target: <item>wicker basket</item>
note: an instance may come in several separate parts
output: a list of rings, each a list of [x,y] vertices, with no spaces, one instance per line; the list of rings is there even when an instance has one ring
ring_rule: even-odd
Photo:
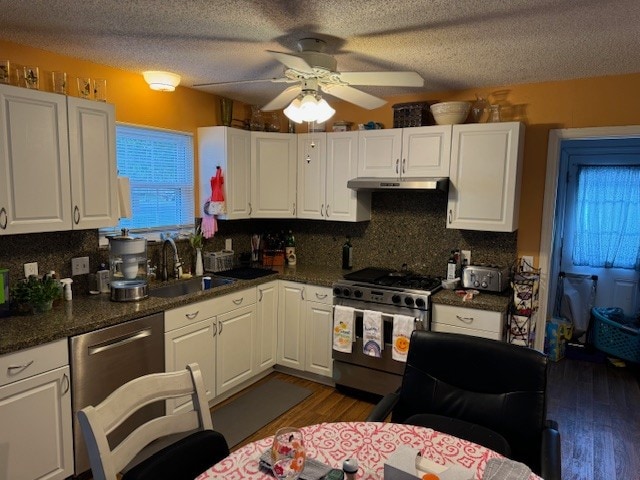
[[[415,102],[411,103],[402,103],[393,105],[394,114],[393,121],[393,127],[398,128],[413,127],[420,126],[435,125],[435,121],[430,110],[430,105],[435,102]]]
[[[636,363],[640,363],[640,328],[636,322],[629,318],[623,316],[621,309],[615,308],[592,308],[593,324],[592,338],[594,346],[601,351],[621,359]]]

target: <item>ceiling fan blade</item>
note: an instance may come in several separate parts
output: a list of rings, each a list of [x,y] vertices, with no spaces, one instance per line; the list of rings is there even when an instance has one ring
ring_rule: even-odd
[[[285,77],[279,78],[275,78],[265,79],[243,80],[236,81],[220,82],[205,83],[199,84],[194,84],[193,87],[223,86],[229,85],[244,84],[256,83],[265,82],[272,82],[276,83],[283,82],[292,82],[296,80],[291,80]]]
[[[314,73],[312,67],[302,58],[298,56],[291,54],[276,51],[266,50],[274,57],[288,68],[294,69],[301,72],[306,73]]]
[[[322,85],[322,90],[330,95],[354,104],[369,110],[377,108],[387,103],[386,101],[382,99],[369,94],[349,86],[337,85]]]
[[[394,72],[384,71],[382,72],[340,72],[340,79],[350,85],[390,86],[411,87],[422,87],[424,84],[424,79],[418,73],[410,71],[402,71]]]
[[[266,111],[276,110],[281,109],[287,106],[301,91],[300,85],[296,85],[287,88],[272,100],[263,106],[261,110]]]

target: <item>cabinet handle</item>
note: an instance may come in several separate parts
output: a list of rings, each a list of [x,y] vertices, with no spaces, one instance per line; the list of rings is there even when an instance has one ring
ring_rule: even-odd
[[[218,323],[218,327],[219,327],[218,331],[218,335],[221,335],[222,334],[223,326],[223,322],[221,321],[219,322]]]
[[[452,221],[452,209],[451,210],[450,208],[448,217],[448,221],[451,225]]]
[[[330,215],[329,212],[330,209],[329,206],[330,208],[329,204],[327,204],[325,214],[326,212],[326,216],[328,219]]]
[[[7,373],[9,376],[16,375],[20,374],[30,366],[32,365],[34,361],[32,360],[26,364],[20,365],[10,365],[7,369]]]
[[[323,299],[327,298],[327,294],[322,294],[322,295],[316,292],[316,297],[319,299]]]
[[[296,204],[297,203],[293,202],[293,214],[295,217],[296,213]]]
[[[263,291],[262,289],[258,289],[259,294],[259,298],[258,301],[261,302],[263,298]]]
[[[305,300],[304,295],[305,289],[304,286],[301,290],[301,299],[304,300]]]
[[[396,174],[399,174],[399,159],[396,159],[395,170]]]
[[[213,322],[213,337],[216,337],[217,333],[218,324],[217,322]]]
[[[192,320],[198,316],[199,312],[200,311],[197,311],[193,313],[189,313],[185,314],[185,317],[190,320]]]
[[[233,300],[232,300],[234,304],[239,305],[243,302],[243,297],[241,297],[241,298]]]
[[[473,323],[474,319],[473,317],[464,317],[457,315],[456,314],[456,318],[461,321],[467,324],[469,324]]]
[[[402,174],[405,174],[406,170],[406,160],[407,159],[403,158],[402,163]]]
[[[78,205],[74,206],[74,223],[77,225],[79,223],[80,219],[80,215]]]
[[[320,213],[323,218],[324,216],[324,204],[322,204],[320,209]]]
[[[65,386],[62,389],[62,395],[64,395],[68,393],[70,389],[70,384],[69,379],[66,373],[64,374],[63,375],[61,385]]]
[[[0,219],[3,223],[0,223],[0,228],[4,230],[6,229],[8,222],[8,217],[6,209],[3,206],[0,210]]]
[[[249,215],[253,214],[252,213],[252,206],[250,201],[249,203]]]

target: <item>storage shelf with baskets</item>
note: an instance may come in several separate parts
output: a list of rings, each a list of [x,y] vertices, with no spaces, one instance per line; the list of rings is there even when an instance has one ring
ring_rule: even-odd
[[[519,271],[515,274],[511,284],[513,291],[513,297],[509,315],[507,333],[507,341],[510,343],[529,347],[533,347],[535,342],[535,314],[538,308],[539,301],[538,297],[539,293],[540,273],[539,268],[529,272]]]

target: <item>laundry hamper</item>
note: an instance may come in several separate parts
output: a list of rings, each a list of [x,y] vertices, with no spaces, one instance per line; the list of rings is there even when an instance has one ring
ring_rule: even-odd
[[[592,327],[592,340],[595,347],[601,351],[621,359],[636,363],[640,363],[640,322],[629,317],[624,316],[622,309],[618,308],[605,308],[597,307],[592,309],[593,322]]]

